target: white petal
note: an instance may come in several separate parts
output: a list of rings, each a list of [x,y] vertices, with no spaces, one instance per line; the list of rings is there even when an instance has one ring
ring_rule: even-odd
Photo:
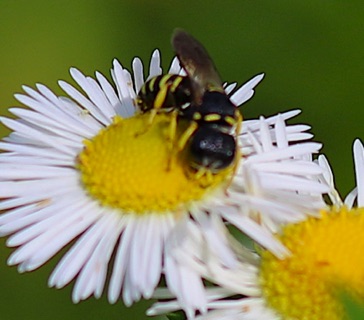
[[[364,205],[364,150],[363,145],[359,139],[357,139],[356,141],[355,139],[353,150],[354,148],[354,160],[355,166],[356,182],[358,195],[357,204],[358,202],[358,207],[363,207]]]
[[[113,269],[111,276],[110,281],[108,292],[108,298],[110,303],[115,303],[119,297],[121,292],[125,277],[126,270],[128,265],[128,262],[130,258],[130,254],[132,238],[133,234],[133,229],[130,225],[133,221],[129,221],[128,227],[125,230],[121,236],[119,246],[116,253]]]
[[[116,110],[118,114],[125,118],[130,117],[135,114],[134,97],[131,96],[129,88],[131,81],[129,72],[122,67],[120,63],[114,59],[113,64],[112,76],[117,88],[119,98],[122,103],[121,108]]]
[[[135,58],[132,63],[133,72],[134,76],[135,92],[139,92],[141,88],[145,81],[144,80],[143,69],[143,65],[140,59],[139,58]]]
[[[180,63],[177,57],[174,57],[171,63],[171,65],[169,69],[168,73],[175,74],[179,74],[181,71]]]
[[[149,76],[147,77],[147,81],[148,80],[155,76],[162,74],[162,69],[160,66],[160,55],[159,50],[155,50],[152,55],[152,57],[150,63]]]
[[[246,83],[234,93],[231,97],[232,102],[238,106],[244,103],[250,99],[254,94],[255,93],[254,89],[264,77],[263,73],[256,76],[250,80]]]

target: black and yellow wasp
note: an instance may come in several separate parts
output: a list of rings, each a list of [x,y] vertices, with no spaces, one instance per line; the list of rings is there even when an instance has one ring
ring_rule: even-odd
[[[160,112],[172,112],[170,131],[170,139],[179,151],[188,148],[187,154],[189,165],[194,171],[197,178],[206,175],[215,174],[232,165],[237,157],[236,135],[239,131],[242,118],[240,111],[232,102],[223,89],[222,83],[211,58],[200,42],[183,30],[177,29],[174,33],[172,39],[172,46],[187,76],[167,74],[155,77],[147,81],[141,89],[136,100],[142,112],[151,112],[146,130],[152,125],[154,117]],[[177,124],[180,119],[188,121],[189,125],[175,143],[175,137]]]

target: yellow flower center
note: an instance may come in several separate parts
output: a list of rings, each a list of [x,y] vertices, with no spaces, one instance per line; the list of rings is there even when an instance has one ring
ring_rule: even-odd
[[[283,260],[278,260],[270,253],[266,251],[262,252],[261,272],[260,276],[263,293],[269,306],[281,314],[283,319],[306,320],[333,320],[346,319],[339,295],[344,291],[362,303],[364,302],[364,207],[350,210],[344,207],[339,209],[333,209],[329,212],[322,210],[320,219],[310,218],[298,224],[286,226],[280,238],[293,255]]]
[[[165,114],[158,114],[155,118],[151,127],[146,130],[149,114],[142,114],[126,119],[116,117],[111,125],[101,131],[92,139],[84,142],[85,148],[78,156],[78,169],[80,170],[82,183],[89,194],[103,205],[121,209],[123,213],[135,213],[139,214],[155,212],[163,213],[187,208],[194,201],[200,200],[218,186],[222,186],[232,171],[231,167],[209,177],[205,175],[197,178],[191,173],[186,156],[188,152],[188,144],[181,152],[175,152],[176,148],[171,149],[167,139],[170,128],[170,116]],[[185,128],[179,124],[176,140],[180,136]]]

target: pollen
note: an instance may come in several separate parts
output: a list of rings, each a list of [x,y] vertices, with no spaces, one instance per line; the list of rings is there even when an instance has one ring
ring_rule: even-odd
[[[88,194],[103,205],[119,209],[124,213],[133,213],[140,214],[178,212],[185,210],[194,202],[202,200],[218,188],[223,186],[232,172],[231,168],[214,175],[207,182],[205,176],[197,179],[192,176],[186,159],[188,151],[188,146],[181,151],[176,151],[168,139],[168,132],[170,132],[170,114],[157,114],[149,128],[145,130],[150,114],[141,114],[130,118],[124,119],[116,117],[111,125],[100,131],[93,139],[84,141],[84,150],[79,154],[77,167],[81,174],[81,182]],[[176,140],[182,134],[183,129],[177,128]]]
[[[307,320],[341,320],[346,318],[340,297],[344,293],[348,294],[361,305],[364,301],[364,208],[358,208],[349,210],[345,207],[328,211],[321,211],[321,218],[310,218],[300,223],[286,226],[281,234],[280,239],[291,252],[291,255],[283,260],[279,260],[267,251],[263,251],[260,272],[260,278],[263,294],[269,306],[281,315],[282,319]]]

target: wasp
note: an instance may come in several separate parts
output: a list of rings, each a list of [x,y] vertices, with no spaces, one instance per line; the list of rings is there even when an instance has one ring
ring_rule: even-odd
[[[213,174],[232,165],[235,160],[235,167],[238,161],[236,137],[240,131],[242,116],[238,108],[230,99],[223,88],[221,79],[211,58],[202,44],[185,31],[177,29],[172,38],[172,45],[181,65],[191,82],[192,92],[192,97],[191,102],[188,107],[183,110],[182,117],[190,122],[189,126],[182,135],[178,142],[178,149],[182,150],[188,142],[191,161],[191,167],[195,170],[197,179],[203,174]]]
[[[242,118],[240,111],[232,102],[224,90],[219,75],[211,58],[200,42],[183,30],[177,29],[172,36],[172,46],[180,62],[181,67],[185,70],[187,76],[166,74],[155,77],[147,81],[141,89],[136,100],[142,112],[150,112],[150,117],[146,129],[152,125],[154,118],[158,112],[168,112],[172,113],[169,137],[173,151],[174,147],[177,123],[180,119],[188,122],[187,128],[178,139],[176,146],[177,152],[187,148],[187,157],[190,167],[195,173],[196,179],[206,174],[210,176],[230,166],[236,158],[237,149],[235,136],[240,130],[240,125]]]

